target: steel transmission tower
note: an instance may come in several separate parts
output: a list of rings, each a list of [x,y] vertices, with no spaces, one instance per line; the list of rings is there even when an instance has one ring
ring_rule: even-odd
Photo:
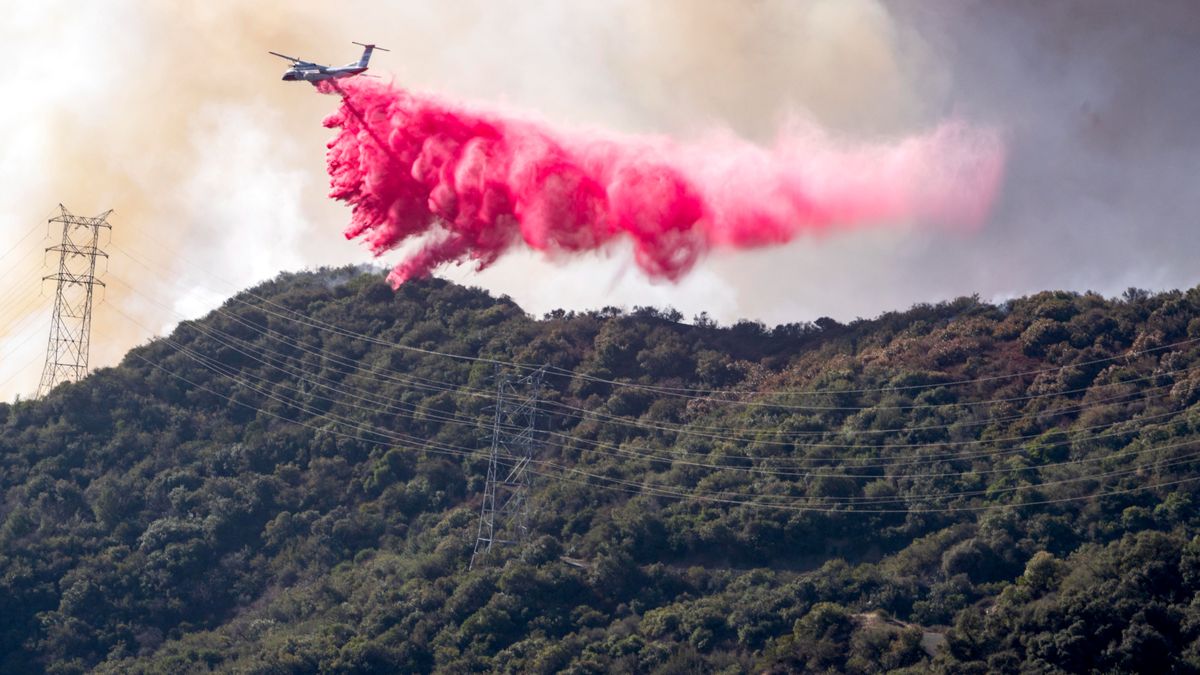
[[[476,542],[470,564],[471,569],[484,562],[493,546],[518,544],[526,539],[528,534],[529,496],[532,473],[529,466],[533,460],[538,444],[537,433],[538,406],[545,367],[525,377],[497,373],[496,405],[491,438],[491,449]]]
[[[97,258],[109,256],[98,247],[101,229],[111,230],[111,225],[106,222],[111,210],[91,218],[72,215],[60,204],[60,213],[48,222],[62,224],[62,242],[45,250],[59,253],[58,273],[45,276],[43,280],[57,281],[56,293],[45,364],[37,394],[40,398],[60,382],[81,380],[87,374],[94,287],[105,285],[95,277]]]

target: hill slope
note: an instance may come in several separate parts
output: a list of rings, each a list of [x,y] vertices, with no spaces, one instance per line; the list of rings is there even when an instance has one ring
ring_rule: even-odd
[[[1155,295],[1131,291],[1122,299],[1048,292],[995,307],[970,298],[845,325],[682,325],[675,314],[645,309],[528,317],[514,303],[441,281],[410,282],[394,293],[376,277],[328,270],[279,277],[128,355],[122,363],[35,401],[0,406],[0,668],[4,672],[366,672],[491,670],[509,672],[736,672],[752,670],[1007,672],[1040,669],[1192,672],[1200,666],[1200,542],[1195,502],[1200,472],[1200,289]],[[494,363],[549,364],[529,545],[468,571],[484,478]]]

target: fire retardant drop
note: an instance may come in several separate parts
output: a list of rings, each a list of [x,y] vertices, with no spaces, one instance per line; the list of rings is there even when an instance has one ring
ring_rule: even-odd
[[[418,247],[388,275],[393,286],[428,274],[444,263],[472,262],[482,270],[511,248],[520,245],[558,256],[597,250],[622,237],[631,241],[639,268],[653,278],[678,279],[710,248],[740,249],[780,245],[802,234],[908,223],[974,228],[983,222],[995,197],[1005,158],[996,133],[949,122],[921,135],[872,144],[838,142],[813,127],[791,126],[769,148],[717,133],[696,142],[557,128],[529,116],[452,102],[374,81],[354,79],[320,86],[323,92],[342,94],[342,105],[324,124],[338,130],[326,153],[332,196],[353,207],[347,238],[362,238],[376,256],[415,238]]]

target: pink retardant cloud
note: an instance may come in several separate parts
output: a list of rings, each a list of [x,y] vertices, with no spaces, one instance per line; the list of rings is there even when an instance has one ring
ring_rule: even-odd
[[[517,245],[560,256],[596,250],[619,238],[631,239],[638,266],[651,277],[675,280],[691,269],[706,251],[717,247],[738,249],[779,245],[805,234],[908,223],[972,229],[985,222],[1002,178],[1005,151],[996,132],[948,122],[927,133],[873,144],[839,142],[815,127],[792,125],[768,148],[723,133],[687,143],[666,138],[566,130],[517,114],[459,104],[358,78],[333,84],[322,82],[321,91],[343,95],[341,108],[324,122],[339,132],[328,144],[327,160],[332,196],[353,207],[347,238],[362,238],[377,256],[413,238],[421,243],[388,277],[394,285],[431,273],[439,264],[473,262],[482,270]]]

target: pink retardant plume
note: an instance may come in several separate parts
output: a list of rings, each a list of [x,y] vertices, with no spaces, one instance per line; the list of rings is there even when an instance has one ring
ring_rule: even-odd
[[[339,129],[327,152],[332,195],[353,207],[347,238],[362,237],[377,256],[415,238],[420,245],[388,275],[393,286],[428,274],[443,263],[473,261],[480,270],[519,244],[556,256],[597,250],[622,237],[631,240],[638,265],[651,277],[677,280],[709,249],[776,246],[803,234],[909,223],[975,228],[986,219],[1003,173],[1004,152],[996,133],[948,122],[926,134],[870,145],[839,143],[814,128],[794,126],[783,132],[772,148],[759,147],[725,134],[688,144],[661,137],[643,137],[559,129],[530,117],[451,102],[374,81],[357,79],[320,85],[323,92],[343,95],[340,109],[324,121],[327,127]]]

